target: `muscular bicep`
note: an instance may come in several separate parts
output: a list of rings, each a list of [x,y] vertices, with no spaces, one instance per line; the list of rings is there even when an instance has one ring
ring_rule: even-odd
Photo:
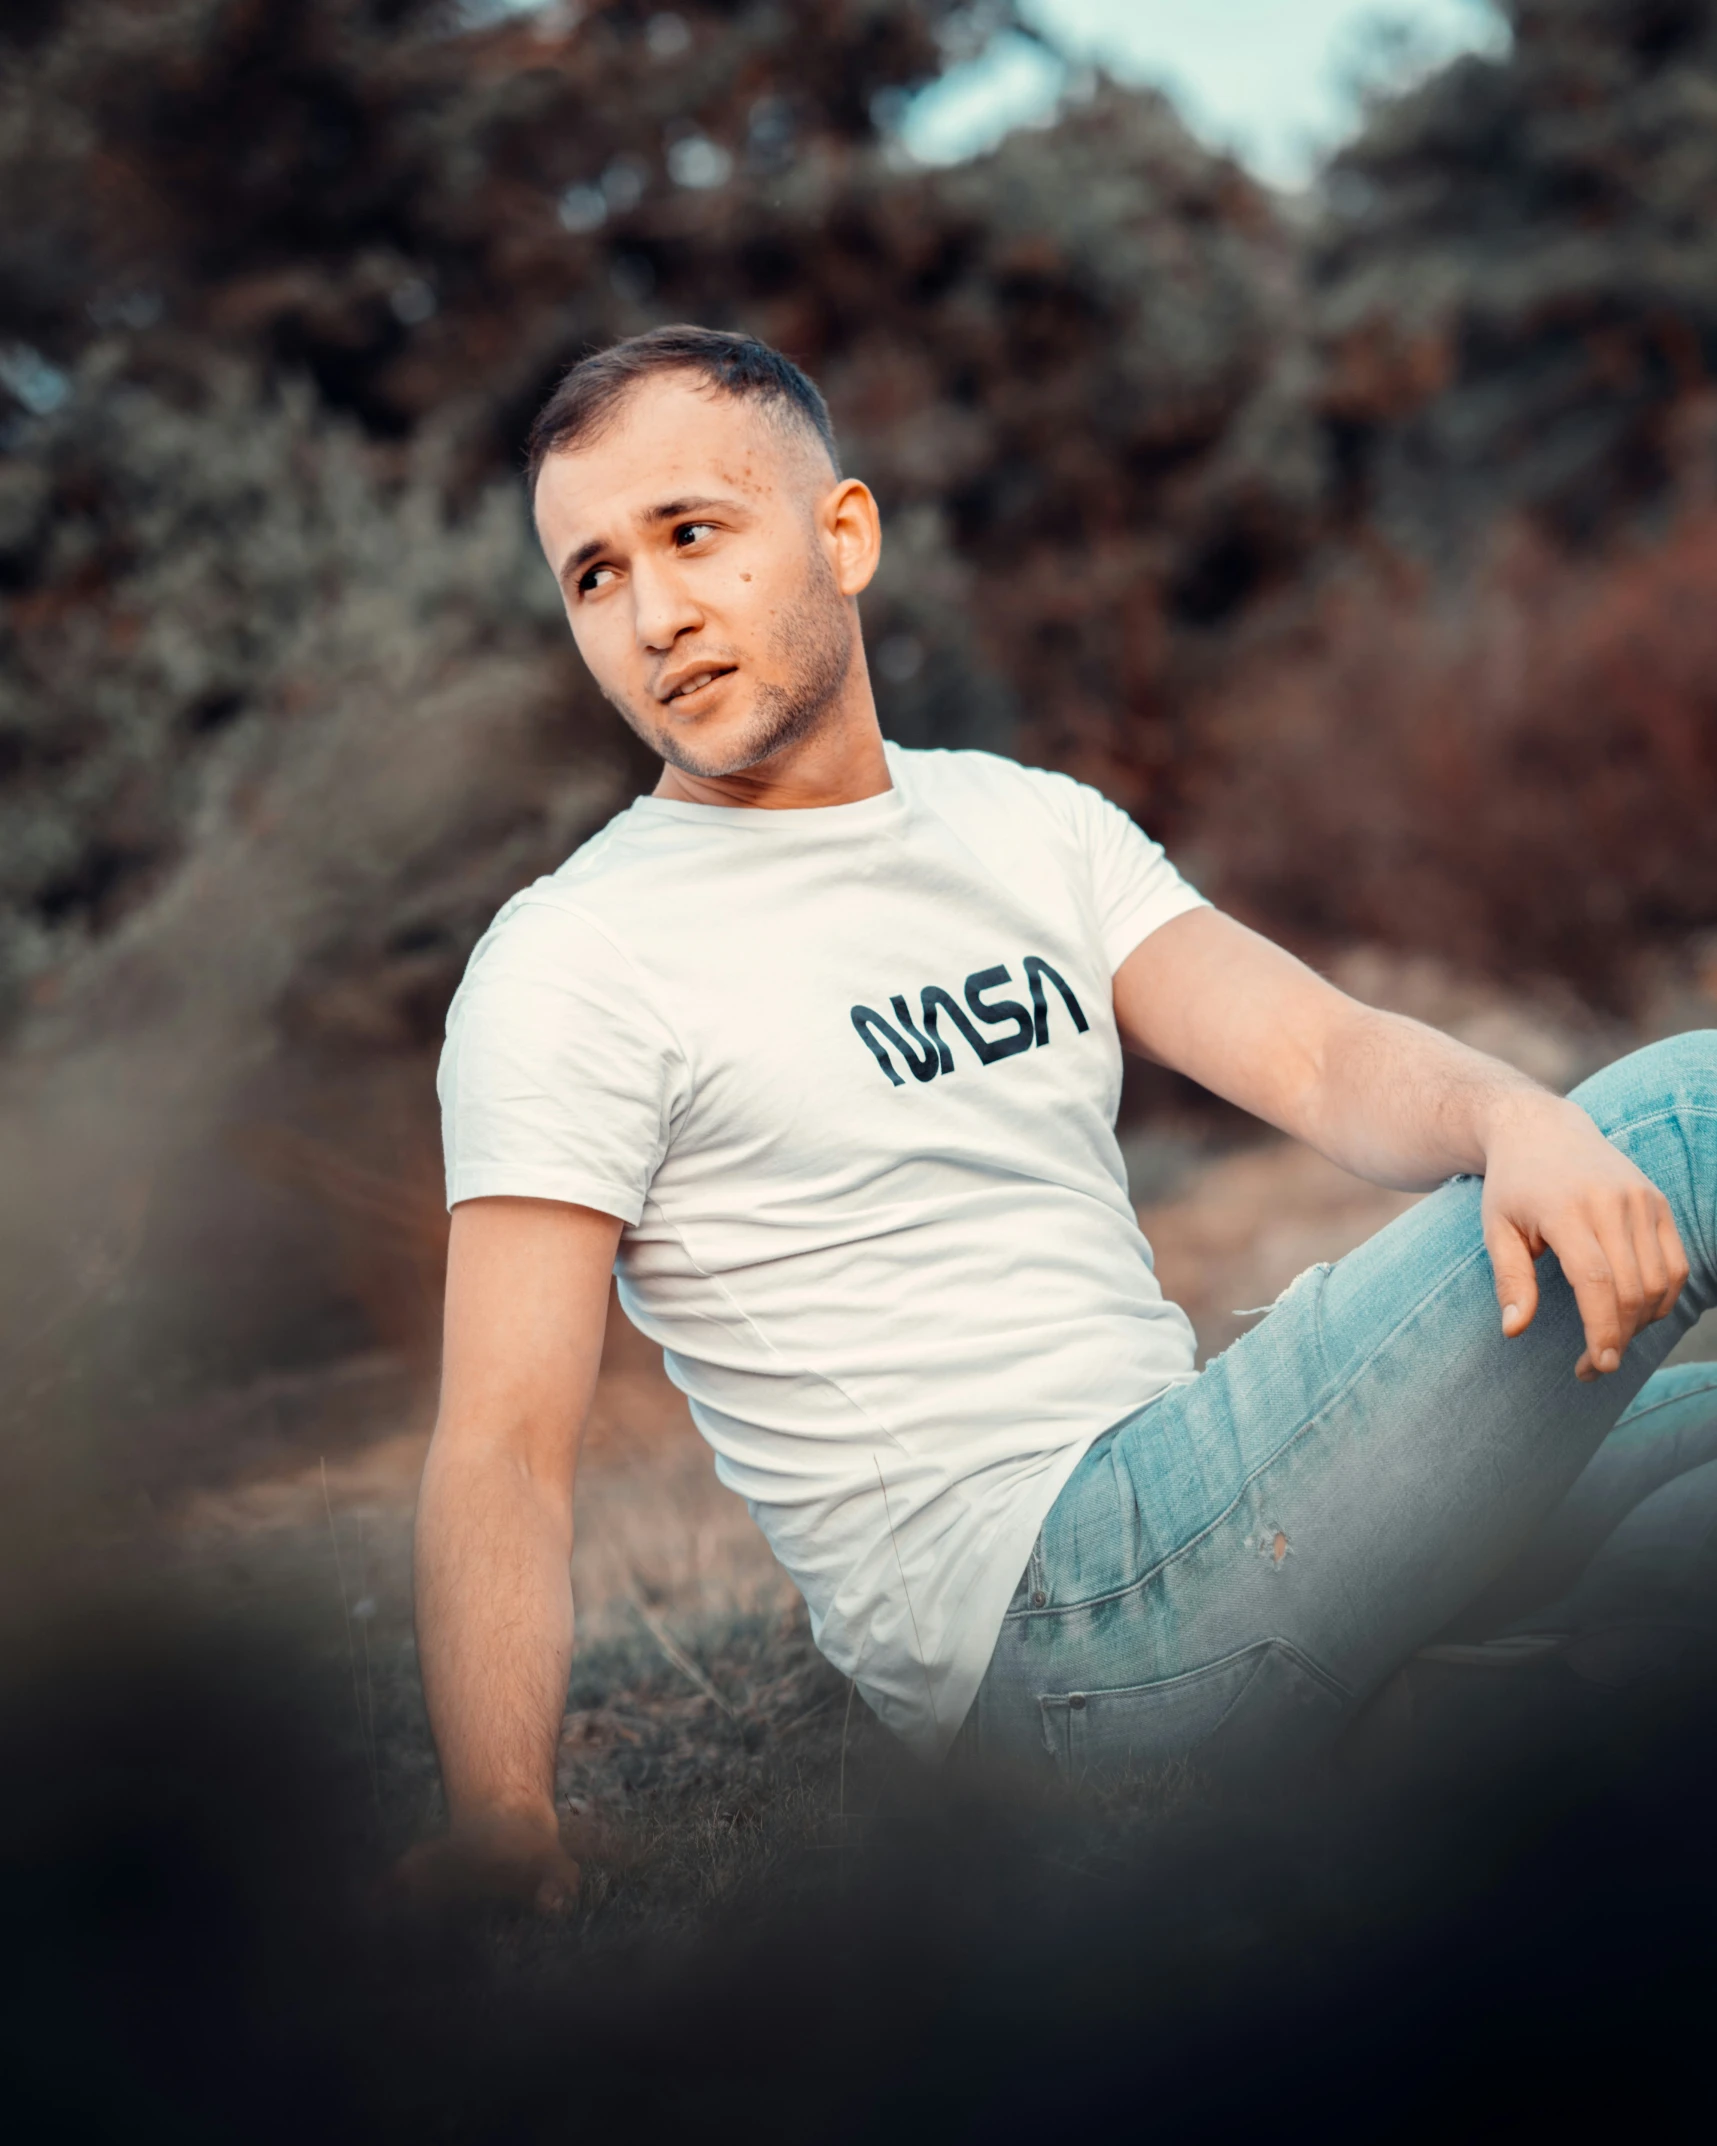
[[[1114,1005],[1119,1028],[1126,1047],[1159,1061],[1281,1129],[1304,1137],[1330,1060],[1332,1043],[1360,1011],[1351,1000],[1281,948],[1221,912],[1206,908],[1169,921],[1134,949],[1114,975]]]
[[[578,1444],[600,1364],[611,1273],[622,1225],[618,1217],[587,1207],[534,1198],[490,1197],[465,1201],[454,1207],[448,1255],[442,1389],[436,1441],[500,1447],[531,1475],[571,1489]]]

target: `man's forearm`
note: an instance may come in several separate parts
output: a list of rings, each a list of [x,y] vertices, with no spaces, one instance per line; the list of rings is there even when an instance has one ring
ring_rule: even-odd
[[[572,1536],[570,1491],[540,1481],[504,1446],[437,1434],[425,1470],[418,1512],[415,1551],[416,1616],[421,1668],[430,1719],[454,1825],[501,1813],[531,1813],[552,1823],[554,1764],[572,1655],[573,1609],[569,1570]]]
[[[1365,1007],[1340,992],[1295,958],[1217,910],[1201,910],[1176,919],[1142,942],[1119,968],[1114,981],[1116,1020],[1129,1045],[1190,1077],[1368,1179],[1408,1189],[1426,1189],[1457,1173],[1486,1171],[1497,1129],[1512,1116],[1555,1118],[1571,1109],[1526,1076],[1417,1022]]]
[[[1424,1190],[1459,1172],[1483,1173],[1497,1131],[1511,1116],[1569,1107],[1524,1074],[1418,1022],[1358,1006],[1328,1036],[1318,1077],[1307,1089],[1300,1136],[1344,1167],[1372,1181],[1411,1190]]]

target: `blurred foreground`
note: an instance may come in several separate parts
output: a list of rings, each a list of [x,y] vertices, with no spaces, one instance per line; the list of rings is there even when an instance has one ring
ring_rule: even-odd
[[[438,1816],[405,1607],[404,1508],[416,1435],[190,1501],[149,1545],[107,1546],[105,1575],[67,1603],[45,1587],[0,1662],[0,1870],[9,1989],[0,2034],[12,2134],[26,2138],[557,2139],[586,2128],[721,2127],[762,2139],[1034,2138],[1050,2126],[1136,2124],[1140,2105],[1209,2139],[1251,2136],[1262,2104],[1308,2110],[1320,2137],[1416,2137],[1603,2123],[1682,2136],[1705,2104],[1704,2026],[1717,1985],[1708,1809],[1717,1720],[1717,1660],[1636,1648],[1462,1665],[1421,1658],[1390,1682],[1322,1772],[1221,1793],[1184,1768],[1089,1793],[1007,1778],[920,1774],[821,1662],[660,1385],[623,1343],[609,1371],[581,1521],[581,1628],[558,1771],[566,1832],[586,1872],[579,1914],[550,1924],[494,1910],[428,1921],[386,1895],[388,1860]]]

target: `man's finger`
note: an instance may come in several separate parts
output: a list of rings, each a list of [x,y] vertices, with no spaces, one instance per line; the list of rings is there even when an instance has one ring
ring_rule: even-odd
[[[1633,1243],[1644,1294],[1644,1302],[1639,1323],[1642,1327],[1663,1318],[1674,1301],[1668,1287],[1669,1269],[1657,1228],[1656,1201],[1644,1200],[1633,1220]]]
[[[1549,1240],[1578,1304],[1587,1344],[1575,1367],[1576,1376],[1584,1381],[1618,1369],[1624,1340],[1614,1272],[1599,1240],[1586,1224],[1564,1224]]]
[[[1505,1337],[1512,1338],[1527,1329],[1537,1311],[1538,1288],[1532,1252],[1521,1230],[1505,1218],[1498,1218],[1487,1227],[1486,1236]]]
[[[1639,1330],[1648,1323],[1648,1294],[1641,1269],[1634,1225],[1634,1212],[1631,1205],[1597,1218],[1596,1233],[1613,1276],[1620,1349],[1624,1351]]]
[[[1667,1316],[1674,1308],[1689,1279],[1690,1267],[1673,1214],[1667,1201],[1661,1201],[1656,1214],[1656,1233],[1663,1256],[1667,1275],[1665,1296],[1659,1316]]]

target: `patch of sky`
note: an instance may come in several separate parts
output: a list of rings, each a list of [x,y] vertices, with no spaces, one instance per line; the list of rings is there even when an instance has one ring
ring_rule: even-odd
[[[1241,158],[1260,176],[1281,187],[1302,188],[1358,121],[1368,97],[1401,90],[1462,53],[1506,50],[1507,25],[1490,0],[1408,0],[1381,7],[1376,0],[1137,0],[1020,0],[1019,17],[1036,36],[1002,31],[906,104],[893,121],[899,142],[923,163],[952,163],[985,152],[1016,127],[1048,124],[1066,101],[1083,94],[1097,65],[1122,81],[1164,89],[1196,134]]]
[[[555,35],[576,27],[587,11],[581,0],[454,0],[450,18],[455,31],[485,30],[514,17],[539,17],[544,35]]]
[[[395,316],[405,327],[418,326],[429,320],[437,310],[438,301],[433,287],[422,277],[409,277],[393,287],[388,300]]]
[[[45,416],[65,402],[70,390],[69,376],[30,345],[16,343],[0,348],[0,382],[32,415]]]
[[[666,159],[669,175],[675,184],[689,189],[704,190],[724,185],[733,170],[733,157],[725,147],[700,134],[693,133],[676,138],[668,146]]]
[[[607,219],[609,202],[599,185],[579,184],[567,188],[560,197],[558,208],[559,219],[564,228],[575,233],[587,233],[598,229]]]
[[[461,30],[485,30],[513,18],[530,17],[545,38],[559,37],[577,28],[591,10],[584,0],[454,0],[452,21]],[[685,56],[694,43],[692,29],[682,16],[669,9],[650,14],[642,26],[645,45],[652,59],[670,61]]]

